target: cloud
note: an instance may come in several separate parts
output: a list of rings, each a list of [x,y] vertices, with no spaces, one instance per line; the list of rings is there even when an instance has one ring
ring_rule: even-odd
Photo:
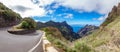
[[[103,21],[105,19],[102,15],[100,18],[98,18],[99,21]]]
[[[55,21],[57,18],[52,15],[51,18],[51,20]]]
[[[97,18],[93,18],[92,20],[97,20]]]
[[[54,12],[54,10],[48,10],[47,13],[49,14],[53,14]]]
[[[50,20],[54,20],[55,22],[56,18],[54,17]]]
[[[8,0],[10,1],[6,0],[0,0],[0,2],[1,2],[7,6],[9,8],[13,10],[18,13],[23,17],[37,16],[45,16],[47,12],[44,8],[41,7],[41,8],[38,6],[43,6],[51,4],[53,1],[54,0]],[[39,4],[36,4],[37,3]]]
[[[45,23],[47,21],[35,20],[36,22],[40,22]]]
[[[63,14],[58,14],[57,16],[61,17],[62,15]]]
[[[111,10],[113,6],[118,4],[119,1],[120,3],[120,0],[8,0],[10,1],[6,0],[0,0],[0,2],[2,2],[3,3],[11,9],[18,13],[21,13],[19,14],[23,17],[34,16],[44,16],[48,13],[52,14],[53,13],[55,12],[49,9],[47,11],[45,7],[44,9],[45,6],[51,5],[51,4],[56,2],[57,3],[53,6],[51,6],[49,7],[58,8],[60,6],[65,6],[63,7],[71,8],[80,12],[80,13],[85,12],[96,12],[100,14],[108,14]],[[67,17],[66,15],[66,18],[70,18],[72,15],[70,17],[70,13]]]
[[[62,13],[64,14],[59,14],[56,16],[61,17],[72,19],[73,18],[73,14],[69,13]]]
[[[39,4],[41,2],[38,0],[31,0],[31,2],[33,2],[35,4]]]
[[[97,19],[97,20],[102,21],[103,21],[107,18],[108,14],[103,16],[102,16]]]
[[[87,12],[93,12],[93,11],[97,12],[101,14],[106,14],[110,12],[113,6],[118,4],[119,1],[120,3],[120,0],[91,0],[93,1],[89,0],[57,0],[59,1],[55,1],[61,3],[61,5],[67,7],[77,10]]]
[[[19,5],[15,5],[17,6],[13,6],[12,9],[17,11],[24,12],[28,10],[31,10],[31,8],[29,8]]]
[[[107,14],[103,16],[101,16],[98,18],[94,18],[91,20],[97,20],[102,22],[103,21],[108,17],[108,14]]]
[[[38,1],[41,3],[37,3],[40,5],[38,6],[43,6],[43,7],[51,4],[55,1],[53,0],[37,0]],[[36,0],[34,0],[35,2]]]
[[[54,9],[55,7],[55,9],[59,7],[60,5],[61,4],[57,3],[53,6]]]
[[[68,18],[72,19],[73,18],[73,14],[66,14],[68,15],[64,16],[64,18]]]

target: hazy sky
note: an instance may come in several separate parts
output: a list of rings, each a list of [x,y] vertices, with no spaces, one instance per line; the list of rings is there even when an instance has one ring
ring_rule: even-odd
[[[18,13],[23,17],[29,17],[27,16],[33,17],[33,19],[37,20],[35,21],[40,21],[45,22],[51,20],[59,22],[63,21],[67,21],[67,23],[72,24],[91,24],[98,25],[102,23],[104,21],[108,14],[111,10],[113,6],[118,4],[120,1],[120,0],[0,0],[0,2],[1,2],[8,7]]]

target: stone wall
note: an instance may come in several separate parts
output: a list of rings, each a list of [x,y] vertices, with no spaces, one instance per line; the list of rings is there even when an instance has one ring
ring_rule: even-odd
[[[33,30],[13,30],[9,29],[8,32],[12,34],[16,34],[21,35],[32,33],[36,31],[36,30],[31,29]]]

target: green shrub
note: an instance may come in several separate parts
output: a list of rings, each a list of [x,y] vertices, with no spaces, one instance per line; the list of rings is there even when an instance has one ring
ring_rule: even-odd
[[[22,21],[21,27],[25,29],[28,29],[29,28],[29,24],[25,21]]]
[[[107,41],[105,40],[98,40],[93,42],[93,47],[97,47],[101,45],[106,44]]]
[[[67,46],[65,52],[77,52],[76,49],[68,47]]]
[[[82,42],[76,42],[75,45],[75,49],[77,49],[77,52],[91,52],[91,48],[86,44]]]
[[[64,46],[64,45],[60,40],[56,39],[54,41],[54,45],[55,43],[58,48],[63,48]]]
[[[6,21],[19,21],[23,18],[18,14],[16,13],[11,10],[1,10],[0,13],[1,17],[2,15]]]
[[[44,31],[47,32],[50,30],[47,28],[43,28]]]
[[[21,28],[26,29],[36,29],[36,22],[31,18],[27,17],[23,19],[22,18],[21,27]]]
[[[46,35],[47,39],[51,42],[55,41],[54,40],[54,38],[50,35]]]
[[[4,4],[0,2],[0,10],[9,10],[9,8],[8,8],[4,5],[2,5]]]

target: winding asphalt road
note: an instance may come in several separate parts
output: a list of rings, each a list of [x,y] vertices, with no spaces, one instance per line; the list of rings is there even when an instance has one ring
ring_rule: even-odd
[[[23,35],[16,35],[8,33],[7,30],[9,28],[4,28],[0,29],[0,52],[27,52],[37,44],[40,39],[42,34],[44,34],[40,31],[36,31],[35,33]]]

